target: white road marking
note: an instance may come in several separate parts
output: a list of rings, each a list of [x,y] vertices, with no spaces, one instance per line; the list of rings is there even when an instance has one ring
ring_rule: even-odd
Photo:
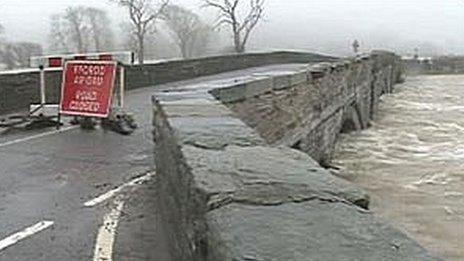
[[[13,245],[26,238],[42,231],[52,226],[53,226],[54,222],[50,221],[43,221],[14,234],[0,241],[0,251],[1,251]]]
[[[129,182],[125,184],[124,184],[117,188],[109,191],[85,203],[84,204],[85,207],[94,207],[104,202],[118,194],[125,189],[129,187],[132,187],[143,183],[151,179],[154,174],[154,173],[150,172],[149,173],[143,176],[136,178]]]
[[[49,136],[56,134],[62,133],[73,129],[75,129],[79,126],[70,126],[70,127],[59,129],[61,130],[56,130],[43,133],[31,136],[24,138],[14,140],[3,143],[0,144],[0,147],[4,147],[12,145],[23,142],[26,142],[32,140]]]
[[[120,216],[124,206],[124,202],[120,200],[115,200],[115,208],[111,210],[112,211],[105,216],[103,225],[99,229],[97,237],[96,242],[94,253],[94,261],[111,261],[112,259],[113,249],[115,238]]]

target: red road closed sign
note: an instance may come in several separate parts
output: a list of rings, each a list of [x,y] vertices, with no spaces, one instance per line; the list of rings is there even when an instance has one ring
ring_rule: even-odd
[[[115,82],[117,63],[109,61],[70,61],[65,64],[63,74],[62,95],[60,105],[60,113],[64,115],[84,116],[104,118],[108,117],[111,105],[113,90]]]

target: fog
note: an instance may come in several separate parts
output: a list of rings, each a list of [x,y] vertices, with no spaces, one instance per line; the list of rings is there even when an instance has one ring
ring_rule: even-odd
[[[372,48],[385,48],[409,55],[417,46],[423,55],[444,54],[464,54],[464,3],[460,1],[446,0],[405,0],[401,1],[369,0],[348,1],[344,0],[267,0],[265,20],[259,25],[249,44],[250,49],[257,50],[282,49],[296,49],[343,55],[351,53],[351,44],[355,38],[361,43],[361,50],[367,51]],[[125,11],[106,0],[41,0],[1,0],[0,23],[5,27],[5,38],[15,41],[31,41],[41,43],[44,47],[48,47],[49,19],[50,15],[63,11],[67,6],[84,5],[100,7],[108,11],[116,32],[121,21],[127,19]],[[215,14],[200,7],[201,0],[173,0],[174,3],[188,7],[200,13],[206,21],[213,21]]]

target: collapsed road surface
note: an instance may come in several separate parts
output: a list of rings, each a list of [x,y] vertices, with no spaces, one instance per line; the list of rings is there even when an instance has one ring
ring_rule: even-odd
[[[0,137],[0,225],[0,261],[29,260],[45,261],[70,260],[154,260],[169,261],[170,257],[165,248],[165,236],[161,227],[156,226],[156,192],[151,188],[156,179],[153,163],[153,152],[151,118],[151,102],[150,97],[157,86],[131,91],[127,97],[127,109],[135,114],[140,127],[132,136],[123,136],[110,132],[99,130],[88,132],[75,128],[66,126],[60,131],[48,130],[39,132],[19,133]],[[184,85],[201,84],[216,84],[245,81],[256,75],[291,72],[306,68],[307,64],[287,64],[253,68],[168,84],[180,88]]]

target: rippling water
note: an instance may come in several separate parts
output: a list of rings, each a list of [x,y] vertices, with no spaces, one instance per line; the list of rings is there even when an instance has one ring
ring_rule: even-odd
[[[372,199],[371,208],[375,212],[416,239],[431,252],[448,260],[464,260],[464,75],[462,76],[430,76],[410,77],[405,84],[398,85],[394,94],[384,96],[377,118],[370,129],[357,133],[342,136],[337,149],[334,164],[341,167],[344,176],[370,192]]]

